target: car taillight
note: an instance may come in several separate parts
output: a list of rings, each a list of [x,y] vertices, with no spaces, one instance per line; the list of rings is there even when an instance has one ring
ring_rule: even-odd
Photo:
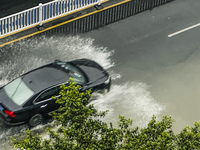
[[[11,117],[15,117],[16,115],[13,113],[15,112],[9,111],[6,109],[4,111],[7,115]]]

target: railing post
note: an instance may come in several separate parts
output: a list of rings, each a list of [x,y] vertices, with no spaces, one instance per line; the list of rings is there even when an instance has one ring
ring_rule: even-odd
[[[101,0],[98,0],[98,4],[96,5],[95,6],[96,9],[98,10],[103,9],[103,6],[101,4]]]
[[[42,20],[43,12],[42,8],[43,10],[43,4],[41,2],[39,5],[39,17],[38,15],[39,19],[39,26],[38,24],[37,28],[40,32],[40,30],[44,30],[44,27],[42,23],[43,21]]]
[[[98,4],[100,7],[101,4],[101,0],[98,0]]]
[[[42,26],[42,8],[43,4],[41,2],[39,5],[39,26]]]

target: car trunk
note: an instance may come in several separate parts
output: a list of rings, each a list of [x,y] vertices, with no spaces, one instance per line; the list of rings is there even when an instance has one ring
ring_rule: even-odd
[[[16,104],[8,97],[3,89],[1,89],[0,92],[0,103],[1,107],[0,105],[0,110],[4,108],[4,109],[12,110],[12,111],[18,107],[20,107]],[[1,108],[2,106],[3,108]]]

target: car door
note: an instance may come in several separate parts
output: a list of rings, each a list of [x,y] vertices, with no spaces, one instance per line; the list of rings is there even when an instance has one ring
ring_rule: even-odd
[[[51,97],[54,96],[58,97],[60,96],[59,93],[59,87],[57,86],[55,87],[53,87],[46,90],[39,95],[34,101],[35,108],[38,108],[37,112],[38,110],[39,112],[37,113],[43,113],[41,114],[46,115],[52,112],[57,110],[59,107],[60,106],[56,103],[55,102],[56,100]]]

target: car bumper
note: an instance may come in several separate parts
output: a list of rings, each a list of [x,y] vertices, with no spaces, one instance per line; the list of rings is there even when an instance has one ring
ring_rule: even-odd
[[[12,122],[12,120],[10,119],[6,119],[0,112],[0,121],[1,121],[5,124],[10,126],[19,125],[25,123],[25,121],[21,122]]]
[[[106,88],[108,93],[109,92],[111,87],[111,81],[112,83],[111,78],[109,75],[108,78],[104,83],[104,85],[103,83],[105,90]]]
[[[111,85],[111,79],[109,82],[105,84],[106,83],[104,83],[99,86],[98,86],[96,91],[100,93],[108,93],[110,91]]]

